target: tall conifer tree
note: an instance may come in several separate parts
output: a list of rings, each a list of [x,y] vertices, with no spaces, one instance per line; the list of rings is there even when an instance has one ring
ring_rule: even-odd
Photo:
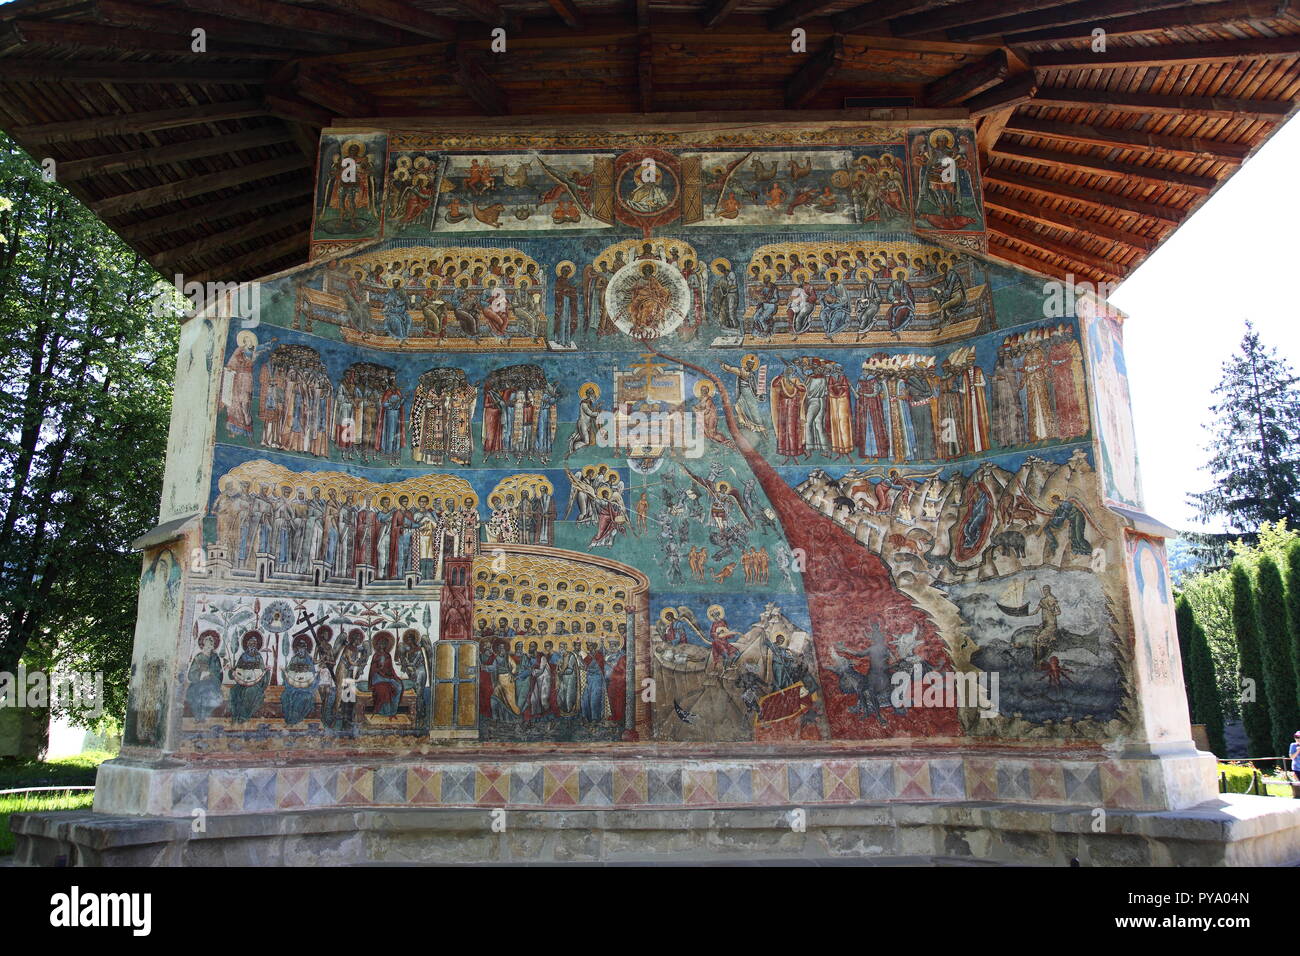
[[[1208,449],[1211,456],[1205,467],[1214,479],[1208,491],[1188,496],[1208,524],[1226,523],[1230,531],[1252,534],[1261,523],[1286,519],[1291,527],[1300,527],[1300,383],[1289,364],[1272,348],[1266,348],[1249,321],[1239,351],[1224,364],[1222,379],[1214,391],[1219,401],[1210,409],[1214,416],[1213,437]]]
[[[1296,672],[1292,657],[1291,638],[1282,578],[1273,555],[1266,554],[1260,560],[1257,572],[1258,593],[1257,598],[1259,633],[1271,722],[1274,753],[1285,754],[1295,732],[1300,729],[1300,710],[1297,706]]]

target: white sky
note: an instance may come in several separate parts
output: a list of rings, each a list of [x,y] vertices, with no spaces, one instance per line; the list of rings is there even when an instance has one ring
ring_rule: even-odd
[[[1148,514],[1178,529],[1199,527],[1185,495],[1208,487],[1209,475],[1200,469],[1207,457],[1209,409],[1224,360],[1238,347],[1247,317],[1252,320],[1265,345],[1272,346],[1295,367],[1300,365],[1300,303],[1289,283],[1300,280],[1300,244],[1295,233],[1300,220],[1300,121],[1286,124],[1197,212],[1119,288],[1110,301],[1128,315],[1125,340],[1143,490]]]

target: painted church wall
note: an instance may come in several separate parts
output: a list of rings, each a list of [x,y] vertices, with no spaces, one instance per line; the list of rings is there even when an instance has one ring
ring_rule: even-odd
[[[625,744],[795,746],[808,742],[986,741],[1082,744],[1185,735],[1179,726],[1146,726],[1138,702],[1133,616],[1164,613],[1158,598],[1132,599],[1131,567],[1143,567],[1141,594],[1152,594],[1154,543],[1135,565],[1108,501],[1139,502],[1135,479],[1108,457],[1125,392],[1097,398],[1120,353],[1071,314],[1045,314],[1043,279],[986,260],[972,130],[959,125],[680,135],[503,136],[481,143],[427,133],[344,131],[322,139],[312,264],[261,283],[258,314],[224,327],[186,414],[215,428],[192,473],[203,477],[200,564],[183,579],[169,747],[184,753],[593,747]],[[1158,625],[1140,639],[1159,647]]]

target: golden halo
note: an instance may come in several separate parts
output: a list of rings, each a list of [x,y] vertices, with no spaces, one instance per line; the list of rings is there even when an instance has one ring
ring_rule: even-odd
[[[954,138],[951,132],[945,129],[937,129],[932,131],[929,137],[929,145],[936,148],[942,143],[945,148],[951,148],[954,143]]]
[[[757,367],[759,361],[757,355],[752,353],[749,353],[741,357],[741,368],[748,370]]]
[[[728,259],[720,257],[712,261],[711,266],[712,271],[716,274],[721,274],[720,269],[720,265],[725,265],[730,270],[732,265]]]
[[[716,486],[717,493],[726,494],[731,491],[731,485],[726,481],[719,481]]]
[[[577,275],[577,270],[575,264],[569,260],[562,260],[556,264],[555,273],[556,277],[560,275],[560,271],[564,266],[568,266],[571,271],[571,275]]]
[[[543,481],[537,486],[537,490],[545,494],[554,494],[554,489],[551,483],[547,481]]]
[[[592,398],[599,398],[601,393],[599,386],[595,383],[589,382],[583,385],[579,390],[580,397],[585,398],[589,396]]]
[[[712,382],[702,379],[695,383],[693,390],[695,397],[702,399],[706,397],[706,392],[711,395],[713,388]]]
[[[837,170],[830,176],[830,182],[833,187],[841,189],[845,188],[850,184],[851,178],[849,172],[845,170]]]
[[[353,145],[359,148],[361,157],[365,157],[367,151],[364,143],[358,139],[355,138],[344,141],[340,150],[340,155],[346,156]]]
[[[412,161],[410,155],[399,155],[396,160],[396,168],[400,169],[412,166]]]
[[[256,348],[258,344],[256,336],[251,330],[240,330],[236,337],[238,345],[245,348]]]
[[[725,612],[721,605],[715,604],[709,607],[706,612],[706,616],[712,621],[725,616]]]

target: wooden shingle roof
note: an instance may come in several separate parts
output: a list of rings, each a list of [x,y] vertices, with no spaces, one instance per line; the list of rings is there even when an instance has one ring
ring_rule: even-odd
[[[253,278],[306,260],[316,140],[323,125],[391,125],[389,119],[564,114],[769,112],[774,120],[797,111],[845,110],[843,116],[881,118],[890,107],[957,109],[977,118],[992,255],[1050,274],[1113,281],[1123,279],[1290,115],[1300,94],[1300,13],[1279,0],[1189,3],[1185,0],[868,0],[729,0],[611,3],[588,0],[314,0],[18,0],[0,8],[0,125],[36,158],[55,158],[58,178],[162,272],[200,279]],[[506,30],[507,52],[490,53],[491,31]],[[806,51],[791,51],[793,28],[806,30]],[[195,29],[203,29],[206,52],[194,52]]]

